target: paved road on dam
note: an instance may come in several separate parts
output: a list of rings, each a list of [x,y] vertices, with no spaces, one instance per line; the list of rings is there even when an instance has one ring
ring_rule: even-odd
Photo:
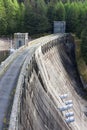
[[[25,60],[27,55],[31,55],[30,56],[33,54],[34,50],[33,46],[32,48],[31,46],[28,50],[28,48],[23,51],[13,62],[8,69],[2,78],[0,78],[0,130],[2,129],[3,125],[2,121],[3,122],[5,122],[6,118],[5,117],[7,113],[6,113],[10,104],[11,96],[11,94],[16,87],[18,79],[19,74],[21,70],[23,64]]]

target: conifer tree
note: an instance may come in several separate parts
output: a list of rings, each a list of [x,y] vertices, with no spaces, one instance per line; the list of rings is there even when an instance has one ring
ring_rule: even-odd
[[[78,9],[75,2],[74,2],[70,4],[67,10],[66,17],[66,21],[67,27],[66,27],[68,32],[76,32],[77,22],[78,24],[78,18],[79,14],[78,13]]]
[[[13,4],[14,14],[14,20],[15,24],[14,27],[15,32],[20,31],[19,28],[20,30],[20,25],[21,15],[20,8],[19,4],[17,0],[13,0]]]
[[[25,7],[24,3],[21,3],[20,6],[20,20],[19,25],[20,23],[19,28],[20,32],[24,32],[24,23],[25,11]]]
[[[13,0],[4,0],[5,10],[6,10],[7,22],[7,33],[10,34],[14,32],[15,32],[16,20],[15,22],[16,19],[15,18],[16,14],[13,2],[11,1]]]
[[[47,10],[46,9],[46,5],[44,1],[45,0],[35,0],[34,3],[35,3],[35,7],[34,7],[37,13],[40,14],[45,15]]]
[[[65,19],[65,10],[64,6],[62,2],[57,2],[56,7],[56,16],[55,20],[58,21],[64,21]]]
[[[84,22],[85,12],[83,8],[83,4],[81,3],[78,4],[79,9],[79,13],[77,25],[76,32],[77,35],[80,39],[81,33],[84,27],[84,24],[85,20]]]
[[[6,14],[4,5],[3,0],[0,0],[0,35],[6,34],[7,24],[6,18]]]
[[[53,29],[53,21],[55,21],[56,15],[56,10],[54,4],[53,4],[50,2],[48,6],[47,14],[48,20],[50,24],[50,30],[52,33]]]
[[[46,16],[46,11],[45,2],[43,0],[39,1],[41,0],[33,1],[35,0],[31,1],[33,2],[27,1],[29,3],[25,4],[26,9],[25,10],[25,19],[24,17],[25,21],[25,31],[29,31],[30,34],[44,33],[44,32],[48,31],[48,29],[49,25],[48,20]]]

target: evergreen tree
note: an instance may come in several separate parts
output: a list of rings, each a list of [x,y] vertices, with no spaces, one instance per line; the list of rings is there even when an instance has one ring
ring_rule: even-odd
[[[51,0],[44,0],[47,5],[50,1]]]
[[[56,15],[56,11],[55,7],[51,2],[48,6],[47,14],[48,20],[50,24],[50,29],[51,33],[53,29],[53,21],[55,21]]]
[[[81,2],[78,4],[79,10],[78,21],[76,31],[77,36],[80,37],[81,35],[81,33],[83,29],[84,22],[84,18],[85,12],[83,8],[83,4]]]
[[[4,5],[3,0],[0,0],[0,35],[2,35],[6,34],[7,24],[6,18],[6,14]]]
[[[45,16],[44,15],[42,16],[39,14],[32,12],[30,12],[29,14],[29,18],[30,17],[32,18],[28,19],[27,24],[26,28],[27,26],[26,31],[28,31],[30,35],[35,34],[37,34],[47,32],[49,24],[48,26],[48,22]]]
[[[14,29],[16,25],[15,20],[15,14],[14,5],[12,1],[13,0],[4,0],[5,10],[6,8],[7,21],[7,34],[10,34],[16,31]]]
[[[34,8],[36,13],[43,15],[47,14],[46,13],[46,5],[44,1],[45,0],[35,0],[34,4],[35,2],[35,7]]]
[[[20,32],[24,32],[24,23],[25,11],[25,6],[22,2],[20,5],[20,20],[19,25],[20,23],[19,28]]]
[[[64,21],[65,19],[65,10],[64,6],[62,2],[58,2],[56,5],[56,15],[55,20],[58,21]]]
[[[14,28],[15,32],[20,31],[20,24],[21,16],[21,12],[20,7],[17,0],[13,0],[13,6],[14,14],[14,18],[13,18],[15,23]]]
[[[70,4],[67,10],[66,17],[66,23],[67,27],[66,27],[68,32],[76,32],[77,22],[78,24],[78,18],[79,14],[77,6],[75,2],[74,2]]]
[[[25,13],[25,19],[24,17],[25,21],[25,31],[29,31],[29,34],[33,35],[31,34],[43,33],[47,31],[48,31],[49,25],[48,20],[46,16],[46,10],[45,3],[43,1],[41,2],[39,0],[35,1],[31,1],[33,2],[27,1],[28,3],[24,5],[26,6]]]
[[[24,30],[26,33],[27,29],[29,33],[30,31],[30,27],[31,25],[30,24],[34,21],[30,22],[30,20],[31,20],[33,16],[32,15],[33,13],[30,1],[31,0],[27,0],[23,3],[25,4],[25,8],[24,19]]]

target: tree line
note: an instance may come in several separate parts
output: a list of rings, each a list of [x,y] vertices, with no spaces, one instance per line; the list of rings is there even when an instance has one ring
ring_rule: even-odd
[[[77,34],[80,38],[82,31],[83,33],[85,29],[86,31],[87,19],[87,1],[82,2],[80,1],[75,2],[71,2],[68,0],[66,2],[62,1],[54,0],[18,0],[0,0],[0,35],[9,35],[14,33],[15,32],[29,32],[30,35],[41,33],[50,32],[52,32],[53,26],[53,21],[66,21],[66,32],[73,32]]]
[[[85,44],[81,44],[82,52],[84,58],[84,55],[87,56],[87,0],[82,1],[76,0],[78,1],[72,0],[74,1],[66,0],[61,0],[63,1],[57,0],[17,0],[0,0],[0,35],[10,35],[14,33],[15,32],[28,32],[30,35],[48,33],[52,33],[53,29],[53,21],[66,21],[66,32],[71,32],[76,33],[76,35],[82,39],[82,43],[84,43]]]

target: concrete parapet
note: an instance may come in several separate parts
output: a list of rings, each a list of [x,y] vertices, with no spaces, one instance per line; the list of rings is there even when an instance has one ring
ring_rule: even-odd
[[[12,109],[11,117],[10,118],[9,130],[18,130],[18,129],[20,126],[20,124],[18,124],[20,117],[21,119],[20,114],[20,103],[21,103],[23,99],[22,98],[24,97],[22,97],[25,90],[24,89],[26,84],[25,83],[26,76],[29,81],[32,74],[32,56],[30,60],[28,57],[27,57],[22,69],[20,75],[18,82],[18,84],[16,90],[14,101]],[[28,75],[25,74],[28,72]]]
[[[54,38],[56,39],[52,40],[41,46],[42,53],[44,54],[53,47],[56,46],[61,43],[65,43],[66,37],[65,39],[65,35],[61,36],[58,38]]]

